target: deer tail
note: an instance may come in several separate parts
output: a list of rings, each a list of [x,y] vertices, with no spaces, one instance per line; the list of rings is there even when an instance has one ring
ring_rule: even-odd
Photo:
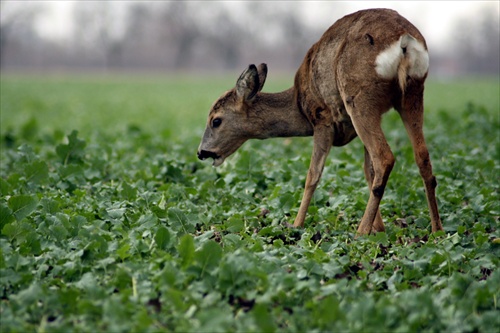
[[[387,79],[397,79],[403,95],[407,86],[408,80],[415,79],[424,78],[427,74],[429,66],[429,58],[425,43],[415,39],[412,35],[405,33],[396,41],[381,52],[377,57],[375,63],[375,70],[380,77]]]
[[[398,82],[402,93],[404,94],[408,80],[422,78],[426,76],[429,68],[429,58],[428,53],[424,45],[409,34],[404,34],[400,39],[401,56],[397,71]]]

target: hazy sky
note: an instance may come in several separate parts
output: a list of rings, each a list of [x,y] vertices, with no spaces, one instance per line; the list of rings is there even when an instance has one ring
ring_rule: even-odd
[[[453,35],[451,29],[456,21],[462,18],[480,14],[485,6],[498,14],[500,10],[500,1],[310,1],[294,2],[290,1],[290,6],[299,6],[304,14],[304,20],[309,24],[319,25],[325,29],[342,16],[361,9],[386,7],[394,9],[407,18],[419,28],[426,38],[429,44],[433,45],[444,42]],[[69,34],[73,28],[71,17],[71,12],[74,1],[34,1],[34,3],[44,3],[47,7],[46,11],[41,15],[36,23],[40,33],[47,37],[58,38],[63,38]],[[240,5],[237,1],[225,3],[228,7],[234,9],[236,13]],[[197,7],[201,10],[206,6],[210,6],[210,1],[201,1]],[[284,2],[265,1],[265,5],[272,8],[273,4],[280,5]],[[125,6],[131,3],[131,1],[123,1]],[[23,6],[28,5],[28,2],[23,2]]]

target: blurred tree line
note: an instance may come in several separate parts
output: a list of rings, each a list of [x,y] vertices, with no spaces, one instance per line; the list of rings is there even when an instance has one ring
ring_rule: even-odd
[[[304,25],[299,17],[300,13],[289,8],[286,3],[274,3],[272,13],[261,2],[239,4],[237,14],[225,2],[213,2],[200,8],[200,3],[179,1],[169,2],[136,2],[125,5],[104,0],[74,3],[72,17],[75,27],[71,37],[63,42],[40,38],[33,23],[36,16],[43,14],[43,5],[20,8],[16,12],[1,18],[1,64],[3,68],[32,69],[69,69],[84,70],[88,69],[141,70],[209,70],[233,69],[249,62],[270,61],[274,59],[278,68],[287,69],[298,66],[310,45],[322,33]],[[10,2],[2,2],[2,7],[9,6]],[[264,21],[266,26],[260,26]]]
[[[74,28],[68,38],[56,40],[41,37],[34,23],[37,16],[44,13],[44,2],[21,6],[12,12],[4,10],[13,3],[0,1],[0,64],[2,69],[25,70],[61,70],[174,71],[206,71],[239,69],[249,63],[267,62],[273,70],[294,71],[300,64],[307,50],[337,18],[325,26],[303,21],[301,7],[307,4],[290,6],[287,2],[242,2],[237,4],[229,2],[210,2],[209,6],[198,2],[173,1],[169,2],[137,2],[125,3],[109,1],[76,1],[71,12]],[[447,48],[433,50],[431,60],[440,68],[451,73],[499,74],[499,14],[489,11],[478,17],[465,18],[457,25],[456,34]],[[336,3],[334,7],[339,8],[343,3]]]

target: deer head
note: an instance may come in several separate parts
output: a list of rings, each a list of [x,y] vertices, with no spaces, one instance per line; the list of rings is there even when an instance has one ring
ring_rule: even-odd
[[[205,131],[200,145],[198,151],[198,158],[202,160],[208,158],[213,158],[213,165],[218,166],[222,164],[226,158],[235,152],[248,139],[257,137],[258,130],[256,128],[258,121],[254,116],[253,107],[257,97],[257,93],[262,90],[267,76],[267,64],[262,64],[257,67],[252,64],[242,73],[236,83],[236,86],[222,95],[212,106],[209,114]]]

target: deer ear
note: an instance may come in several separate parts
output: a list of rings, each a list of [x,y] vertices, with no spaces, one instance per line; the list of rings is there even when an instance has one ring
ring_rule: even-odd
[[[245,101],[249,101],[256,95],[259,90],[260,85],[259,84],[259,76],[257,68],[254,64],[251,64],[240,76],[236,84],[236,90],[237,96]]]
[[[259,86],[258,91],[261,91],[263,87],[266,80],[267,74],[268,71],[267,66],[265,63],[261,63],[257,68],[258,75],[259,79]]]

